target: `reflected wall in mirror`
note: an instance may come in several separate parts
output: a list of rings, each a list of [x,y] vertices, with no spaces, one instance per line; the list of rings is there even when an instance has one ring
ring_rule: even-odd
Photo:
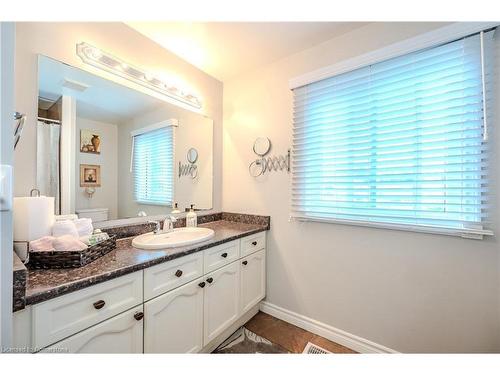
[[[197,209],[212,209],[213,149],[213,121],[201,114],[189,111],[140,92],[44,56],[39,56],[39,104],[37,130],[37,186],[43,195],[55,197],[56,214],[76,213],[82,216],[93,216],[99,220],[136,217],[143,210],[148,216],[168,214],[174,202],[182,211],[193,203]],[[93,192],[89,194],[87,183],[81,184],[81,171],[86,165],[91,165],[100,172],[100,186],[92,185]],[[194,157],[192,149],[196,151],[196,178],[182,178],[177,172],[178,163],[189,163],[188,159]]]

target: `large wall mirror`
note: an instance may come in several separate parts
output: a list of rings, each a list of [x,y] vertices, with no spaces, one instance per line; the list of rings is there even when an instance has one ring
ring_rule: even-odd
[[[56,197],[55,214],[76,213],[83,217],[93,217],[95,221],[169,214],[175,202],[181,211],[193,204],[198,209],[212,209],[213,161],[213,123],[211,119],[74,67],[44,56],[39,56],[38,69],[38,82],[39,86],[37,136],[37,187],[43,195]]]

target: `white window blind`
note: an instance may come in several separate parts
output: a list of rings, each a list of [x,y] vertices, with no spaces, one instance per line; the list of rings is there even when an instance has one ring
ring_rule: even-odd
[[[172,126],[166,126],[157,129],[138,134],[133,137],[133,154],[132,165],[134,180],[134,191],[135,199],[138,203],[158,205],[172,205],[174,180],[173,177],[174,157],[173,152],[173,130]]]
[[[488,161],[483,102],[483,76],[487,87],[490,74],[482,58],[482,36],[477,34],[450,43],[398,57],[358,69],[294,89],[294,114],[292,192],[292,217],[301,219],[338,222],[438,232],[474,237],[492,233],[484,228],[487,220]],[[492,32],[484,35],[484,51],[488,51]]]

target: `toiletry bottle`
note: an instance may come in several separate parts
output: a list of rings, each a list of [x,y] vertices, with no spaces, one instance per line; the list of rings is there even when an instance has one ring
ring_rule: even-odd
[[[176,214],[180,214],[181,213],[179,209],[178,208],[178,203],[174,203],[174,206],[171,212],[172,215]]]
[[[194,210],[194,205],[192,204],[189,212],[187,213],[186,218],[186,227],[196,227],[197,225],[197,215]]]

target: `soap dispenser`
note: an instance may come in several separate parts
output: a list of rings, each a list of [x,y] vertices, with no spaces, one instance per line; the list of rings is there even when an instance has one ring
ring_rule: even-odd
[[[191,203],[190,210],[186,215],[186,227],[196,227],[197,225],[197,215],[194,210],[194,205],[192,204]]]
[[[171,212],[172,215],[176,214],[180,214],[181,213],[178,207],[178,203],[174,203],[174,206]]]

